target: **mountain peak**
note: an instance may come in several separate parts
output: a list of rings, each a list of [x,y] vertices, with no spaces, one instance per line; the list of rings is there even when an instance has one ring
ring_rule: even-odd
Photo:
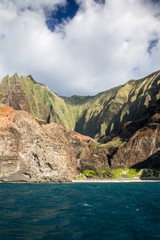
[[[19,78],[17,71],[16,73],[14,73],[12,77]]]
[[[31,75],[18,77],[17,72],[12,77],[4,79],[0,87],[0,102],[18,109],[22,109],[28,112],[37,119],[46,121],[47,123],[56,122],[61,124],[68,129],[74,130],[82,134],[95,138],[99,138],[110,134],[115,135],[119,132],[125,122],[132,121],[142,114],[147,108],[156,102],[160,96],[160,83],[159,76],[160,72],[156,72],[139,80],[132,80],[125,84],[106,91],[95,96],[73,96],[69,98],[64,98],[57,95],[42,84],[37,83]]]

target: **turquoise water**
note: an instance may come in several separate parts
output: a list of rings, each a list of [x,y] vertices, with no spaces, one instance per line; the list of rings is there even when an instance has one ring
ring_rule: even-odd
[[[160,239],[160,182],[154,183],[89,183],[61,184],[0,184],[0,240],[12,240],[16,239],[31,240],[48,240],[52,239],[55,240],[59,239],[64,240],[80,239],[95,240],[107,239],[120,240],[145,240]]]

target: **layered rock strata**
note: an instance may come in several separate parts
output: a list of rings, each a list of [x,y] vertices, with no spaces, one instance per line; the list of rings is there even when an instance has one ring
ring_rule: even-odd
[[[108,165],[107,153],[107,149],[104,149],[96,147],[96,143],[89,137],[81,135],[73,131],[65,129],[63,126],[53,123],[46,125],[40,124],[26,112],[22,111],[17,111],[1,104],[0,109],[0,181],[27,182],[46,182],[65,181],[69,181],[76,177],[83,169],[95,169],[99,167],[103,168]]]
[[[113,155],[111,162],[113,168],[151,168],[160,168],[160,100],[158,100],[155,105],[149,108],[138,118],[134,121],[125,124],[123,128],[119,133],[119,139],[124,139],[128,142],[117,149],[117,153]]]

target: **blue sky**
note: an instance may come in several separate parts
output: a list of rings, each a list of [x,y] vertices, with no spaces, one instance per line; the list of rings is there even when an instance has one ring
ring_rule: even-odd
[[[0,80],[7,74],[11,75],[16,72],[20,75],[27,75],[31,74],[35,80],[45,84],[60,95],[66,96],[70,96],[74,94],[83,95],[93,95],[124,83],[131,79],[138,79],[160,69],[160,1],[155,0],[71,0],[0,0]]]
[[[79,8],[79,4],[76,1],[72,0],[68,0],[64,6],[58,5],[56,11],[52,11],[52,9],[50,9],[46,10],[45,14],[46,18],[46,23],[49,30],[53,32],[55,30],[55,26],[59,24],[60,24],[64,23],[62,22],[68,19],[70,20],[73,19],[77,12]]]

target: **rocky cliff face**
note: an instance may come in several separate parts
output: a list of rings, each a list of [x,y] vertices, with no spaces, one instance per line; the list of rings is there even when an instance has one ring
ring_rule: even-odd
[[[53,122],[59,123],[68,129],[74,130],[82,134],[97,138],[101,137],[101,141],[104,142],[108,140],[104,136],[111,134],[115,136],[120,130],[125,122],[132,121],[136,119],[141,114],[150,106],[160,98],[160,70],[140,80],[132,80],[121,86],[109,90],[92,97],[86,96],[87,97],[74,96],[67,98],[62,98],[50,90],[44,85],[36,83],[31,76],[23,77],[24,76],[18,77],[17,73],[13,77],[6,76],[0,85],[0,102],[10,106],[18,110],[24,110],[30,113],[35,118],[44,121],[48,123]]]
[[[105,169],[108,165],[114,168],[160,168],[160,102],[159,98],[160,80],[160,72],[157,72],[144,79],[136,81],[131,81],[122,86],[110,90],[93,97],[80,97],[74,96],[70,98],[62,98],[49,90],[46,86],[36,83],[31,76],[19,78],[16,74],[12,77],[7,76],[3,80],[0,86],[0,102],[12,106],[13,108],[4,105],[0,105],[0,181],[7,181],[44,182],[65,181],[69,181],[76,177],[84,170],[88,170]],[[118,135],[109,142],[101,147],[91,138],[68,129],[76,129],[80,132],[88,133],[93,136],[106,133],[111,134],[109,137],[113,137],[119,131]],[[107,141],[107,137],[102,137],[102,142]],[[60,122],[62,125],[54,122]]]
[[[149,128],[145,130],[145,129],[138,130],[131,138],[127,144],[124,147],[120,147],[116,154],[114,156],[111,162],[112,162],[112,167],[115,168],[134,168],[138,169],[145,168],[160,168],[160,128],[158,125],[155,129],[151,129]]]
[[[123,128],[119,133],[118,139],[125,139],[127,143],[115,150],[118,151],[113,156],[111,160],[111,164],[113,168],[160,168],[160,101],[157,101],[155,105],[149,108],[138,118],[133,122],[126,123]]]
[[[105,168],[108,164],[107,153],[107,149],[98,148],[93,140],[89,137],[81,135],[73,131],[65,129],[63,126],[53,123],[46,125],[41,125],[27,113],[23,111],[17,111],[7,106],[1,105],[0,108],[0,181],[14,181],[37,182],[67,181],[72,179],[78,175],[83,169],[95,169],[98,167]]]

